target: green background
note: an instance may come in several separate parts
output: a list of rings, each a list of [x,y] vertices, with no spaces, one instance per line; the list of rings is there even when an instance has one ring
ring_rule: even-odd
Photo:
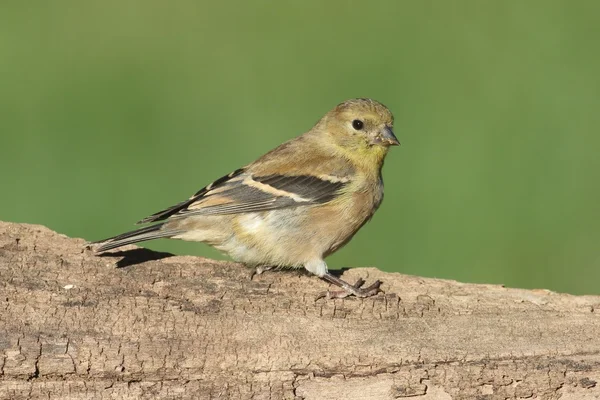
[[[372,265],[387,271],[578,293],[600,293],[600,23],[600,1],[286,1],[280,2],[108,1],[1,2],[0,9],[0,168],[1,174],[0,219],[41,224],[68,235],[94,240],[129,230],[135,221],[188,197],[207,183],[252,160],[282,142],[309,129],[326,111],[349,97],[372,97],[389,106],[396,116],[395,132],[403,145],[390,152],[385,167],[386,197],[381,209],[346,248],[328,259],[331,268]],[[145,244],[152,249],[217,257],[218,253],[202,244],[162,240]]]

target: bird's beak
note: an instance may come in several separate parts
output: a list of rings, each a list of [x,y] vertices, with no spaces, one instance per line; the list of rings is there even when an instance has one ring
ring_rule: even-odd
[[[380,133],[375,139],[375,143],[388,146],[396,146],[400,145],[400,143],[394,134],[391,128],[387,126],[385,126]]]

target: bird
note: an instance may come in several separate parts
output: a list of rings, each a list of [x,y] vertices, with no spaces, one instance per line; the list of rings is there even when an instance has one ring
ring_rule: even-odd
[[[357,98],[344,101],[325,114],[309,131],[278,146],[253,162],[218,179],[198,191],[188,199],[142,219],[138,224],[152,224],[141,228],[89,244],[97,254],[126,245],[159,238],[171,238],[205,243],[228,255],[234,260],[256,268],[258,273],[275,267],[305,268],[308,272],[342,289],[319,295],[328,299],[352,296],[363,298],[381,293],[381,282],[377,281],[365,288],[363,278],[351,284],[330,273],[325,258],[347,244],[361,227],[370,220],[382,202],[384,193],[382,169],[389,148],[400,144],[393,131],[394,117],[390,110],[380,102],[367,98]]]

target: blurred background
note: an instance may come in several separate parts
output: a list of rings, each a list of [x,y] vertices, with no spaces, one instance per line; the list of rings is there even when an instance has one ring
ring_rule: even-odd
[[[382,208],[347,247],[328,259],[331,268],[374,266],[386,271],[529,288],[546,288],[578,294],[600,294],[600,44],[599,3],[595,1],[461,1],[457,2],[399,1],[206,2],[122,1],[3,2],[0,8],[0,122],[1,220],[42,224],[67,235],[95,240],[133,229],[135,221],[185,199],[205,185],[310,128],[326,111],[347,98],[371,97],[385,103],[396,115],[395,132],[403,145],[389,153],[384,170],[386,193]],[[223,257],[203,244],[161,240],[143,244],[155,250],[212,257]]]

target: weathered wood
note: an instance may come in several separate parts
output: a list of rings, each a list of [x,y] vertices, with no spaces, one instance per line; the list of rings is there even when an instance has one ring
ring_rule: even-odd
[[[238,264],[162,254],[136,248],[101,258],[82,248],[84,240],[65,237],[40,226],[0,222],[0,398],[139,399],[245,398],[250,399],[394,399],[408,397],[416,399],[600,399],[600,297],[559,294],[544,290],[521,290],[386,273],[370,268],[345,271],[344,278],[351,281],[359,276],[383,280],[385,293],[369,299],[313,300],[327,286],[316,278],[296,272],[268,272],[249,281],[248,269]]]

